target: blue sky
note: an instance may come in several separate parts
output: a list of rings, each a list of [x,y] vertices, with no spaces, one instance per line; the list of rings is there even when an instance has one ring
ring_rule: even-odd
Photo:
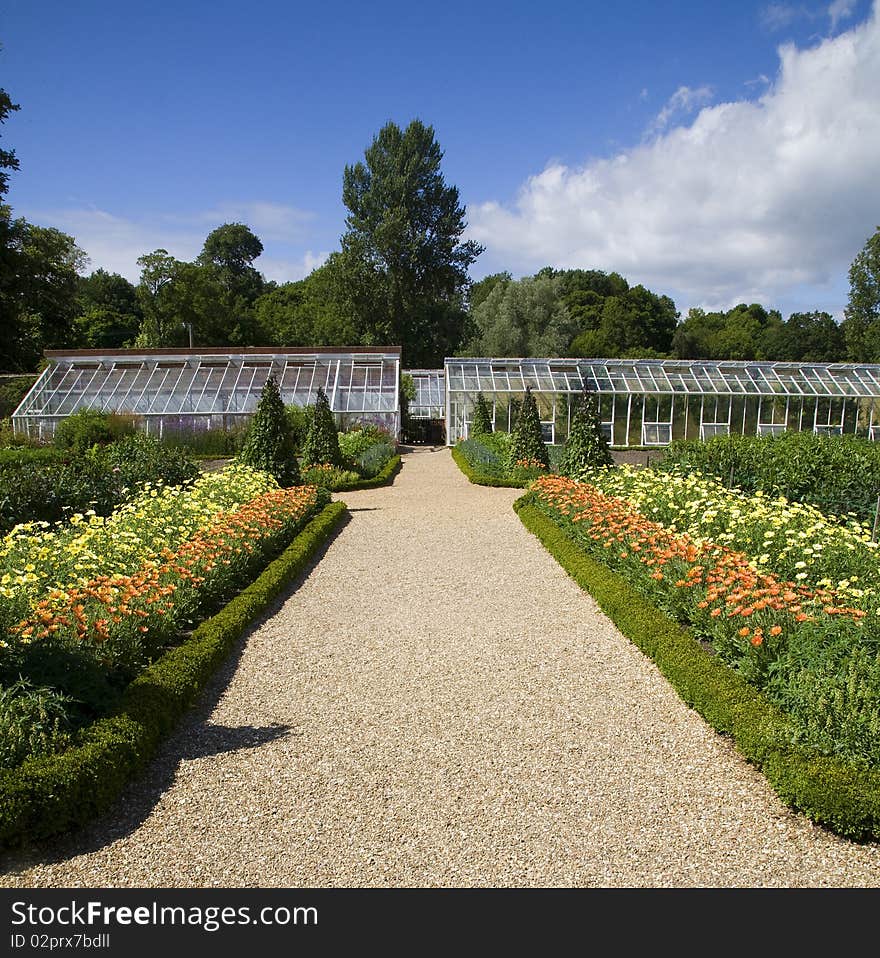
[[[471,271],[474,279],[503,268],[522,276],[547,265],[614,270],[673,298],[680,309],[758,301],[783,310],[824,308],[840,316],[846,301],[848,266],[880,220],[880,24],[871,0],[789,3],[619,2],[615,4],[494,2],[301,4],[278,2],[45,2],[5,0],[0,18],[0,83],[22,107],[1,129],[3,147],[16,149],[21,164],[6,198],[17,214],[73,234],[92,263],[137,279],[136,257],[159,246],[190,260],[211,228],[231,220],[247,222],[266,246],[257,266],[275,281],[300,278],[337,247],[346,215],[340,196],[343,166],[357,161],[383,123],[420,118],[434,127],[445,156],[442,170],[468,207],[469,233],[487,247]]]

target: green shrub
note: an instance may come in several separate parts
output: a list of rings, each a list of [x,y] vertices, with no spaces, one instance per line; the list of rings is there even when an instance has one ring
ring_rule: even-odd
[[[514,469],[517,463],[541,463],[545,468],[549,468],[549,459],[546,445],[544,441],[536,402],[530,387],[526,387],[525,393],[520,406],[519,413],[511,438],[508,456],[508,467]]]
[[[491,413],[487,402],[482,392],[478,392],[475,401],[470,429],[469,436],[475,438],[484,435],[493,433],[492,425]]]
[[[827,515],[840,516],[852,512],[861,520],[872,520],[880,487],[880,443],[854,436],[823,436],[807,432],[787,432],[774,436],[716,436],[704,442],[693,440],[672,442],[657,468],[666,469],[678,466],[689,472],[697,471],[748,492],[763,491],[770,495],[781,495],[791,500],[814,505]]]
[[[303,483],[310,485],[315,485],[333,491],[349,487],[361,478],[358,473],[327,464],[319,464],[303,467],[301,475]]]
[[[0,768],[12,768],[20,764],[28,756],[38,756],[58,751],[68,746],[71,740],[71,728],[66,714],[70,700],[52,689],[38,687],[27,681],[20,679],[9,686],[0,687]]]
[[[234,458],[241,452],[248,433],[248,422],[239,422],[228,428],[200,429],[195,428],[185,429],[164,429],[161,444],[170,449],[181,450],[191,456],[206,458]]]
[[[373,432],[360,428],[337,434],[340,451],[345,461],[353,463],[365,452],[377,443]]]
[[[106,515],[135,493],[141,483],[147,482],[177,485],[198,475],[198,468],[183,452],[165,448],[156,440],[142,433],[133,433],[108,445],[92,447],[79,455],[58,448],[0,450],[0,535],[19,523],[35,521],[58,522],[75,513],[92,509],[99,515]]]
[[[328,399],[323,389],[319,387],[313,416],[305,442],[302,448],[302,461],[304,466],[327,464],[342,468],[345,464],[340,448],[336,421],[330,408]]]
[[[81,455],[96,445],[105,445],[135,432],[135,423],[132,418],[90,409],[81,409],[60,422],[56,427],[53,439],[55,445],[59,448],[70,452],[75,455]]]
[[[578,400],[571,422],[571,428],[558,464],[558,470],[562,475],[574,476],[584,469],[614,464],[605,434],[602,429],[597,408],[595,395],[584,390]]]
[[[93,450],[90,454],[103,468],[108,468],[122,487],[134,490],[140,483],[161,481],[167,485],[179,485],[198,476],[200,470],[183,449],[167,447],[158,440],[142,432],[138,432],[124,437],[108,446]]]
[[[505,463],[502,462],[478,440],[463,440],[450,450],[453,460],[470,483],[486,486],[522,488],[523,482],[517,479],[510,478]]]
[[[0,419],[6,419],[10,417],[37,380],[35,375],[25,375],[0,379]]]
[[[355,461],[356,471],[364,478],[372,478],[380,473],[387,464],[395,455],[395,447],[387,443],[382,442],[373,444],[360,454]]]
[[[285,409],[290,426],[295,449],[300,452],[304,445],[311,424],[314,417],[314,405],[301,406],[289,405]]]
[[[270,376],[264,386],[254,415],[250,423],[246,440],[238,459],[242,463],[271,474],[282,488],[298,484],[300,480],[291,427],[275,376]]]

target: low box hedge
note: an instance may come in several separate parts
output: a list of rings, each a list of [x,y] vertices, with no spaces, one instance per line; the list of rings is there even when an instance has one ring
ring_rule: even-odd
[[[18,768],[0,771],[0,844],[7,847],[43,840],[78,827],[102,812],[117,798],[126,784],[154,755],[160,742],[169,734],[249,626],[302,570],[339,524],[346,511],[345,502],[332,502],[307,523],[280,556],[268,564],[256,580],[228,603],[221,611],[198,626],[188,640],[166,652],[129,685],[114,713],[95,722],[81,733],[78,744],[62,753],[29,759]]]
[[[840,835],[857,840],[880,839],[880,771],[817,754],[794,743],[790,721],[766,697],[702,646],[693,635],[643,598],[620,575],[593,559],[536,505],[533,494],[527,493],[513,505],[525,527],[534,534],[581,588],[589,592],[622,633],[651,658],[687,704],[695,709],[714,729],[731,737],[744,757],[761,770],[785,804]]]
[[[391,483],[399,470],[402,463],[401,455],[396,455],[391,458],[377,475],[369,479],[363,479],[342,486],[333,492],[339,492],[352,491],[380,487]]]
[[[451,452],[453,460],[461,471],[472,484],[495,487],[516,488],[524,488],[526,482],[492,476],[474,468],[457,448],[452,447]]]

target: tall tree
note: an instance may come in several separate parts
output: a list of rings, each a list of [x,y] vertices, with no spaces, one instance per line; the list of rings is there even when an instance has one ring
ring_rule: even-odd
[[[348,210],[341,254],[333,267],[357,276],[360,289],[369,288],[369,306],[380,314],[358,313],[358,318],[368,329],[367,333],[402,345],[405,365],[437,365],[459,345],[466,318],[464,306],[469,268],[484,248],[472,241],[460,241],[467,224],[457,188],[446,184],[440,166],[443,155],[432,128],[415,119],[403,130],[391,121],[385,125],[365,152],[365,160],[344,168],[343,201]]]
[[[8,190],[9,182],[9,171],[19,170],[19,162],[13,150],[0,149],[0,202]],[[11,112],[19,111],[20,106],[13,103],[9,95],[4,89],[0,89],[0,124],[4,123]]]
[[[79,278],[77,300],[78,314],[75,321],[77,343],[86,348],[119,348],[134,339],[138,332],[143,318],[135,287],[124,276],[99,269],[89,275]]]
[[[487,297],[472,311],[471,316],[476,332],[476,336],[461,348],[462,355],[506,357],[565,356],[576,327],[562,299],[562,280],[557,276],[538,275],[507,283],[497,283]]]
[[[880,226],[875,231],[852,262],[849,272],[850,290],[843,326],[848,356],[854,362],[880,362]]]

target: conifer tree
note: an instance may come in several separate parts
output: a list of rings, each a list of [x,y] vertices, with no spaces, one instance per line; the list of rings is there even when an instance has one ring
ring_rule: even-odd
[[[319,386],[312,420],[302,450],[302,461],[305,466],[328,464],[339,467],[343,467],[343,459],[338,440],[338,432],[334,415],[330,408],[328,398],[323,389]]]
[[[301,482],[295,453],[293,436],[278,385],[274,376],[270,376],[263,388],[257,407],[249,425],[247,436],[243,447],[238,457],[239,462],[270,473],[282,487],[297,485]]]
[[[575,478],[586,469],[610,465],[614,465],[606,436],[602,429],[595,395],[585,388],[578,399],[571,422],[571,426],[558,467],[560,474]]]
[[[520,406],[518,418],[511,439],[509,454],[509,467],[514,468],[517,462],[528,461],[532,463],[539,462],[549,469],[549,455],[544,441],[536,402],[530,387],[526,387],[525,395]]]
[[[492,426],[491,415],[488,404],[482,392],[478,392],[475,401],[470,431],[470,436],[477,436],[483,434],[489,434],[493,431]]]

